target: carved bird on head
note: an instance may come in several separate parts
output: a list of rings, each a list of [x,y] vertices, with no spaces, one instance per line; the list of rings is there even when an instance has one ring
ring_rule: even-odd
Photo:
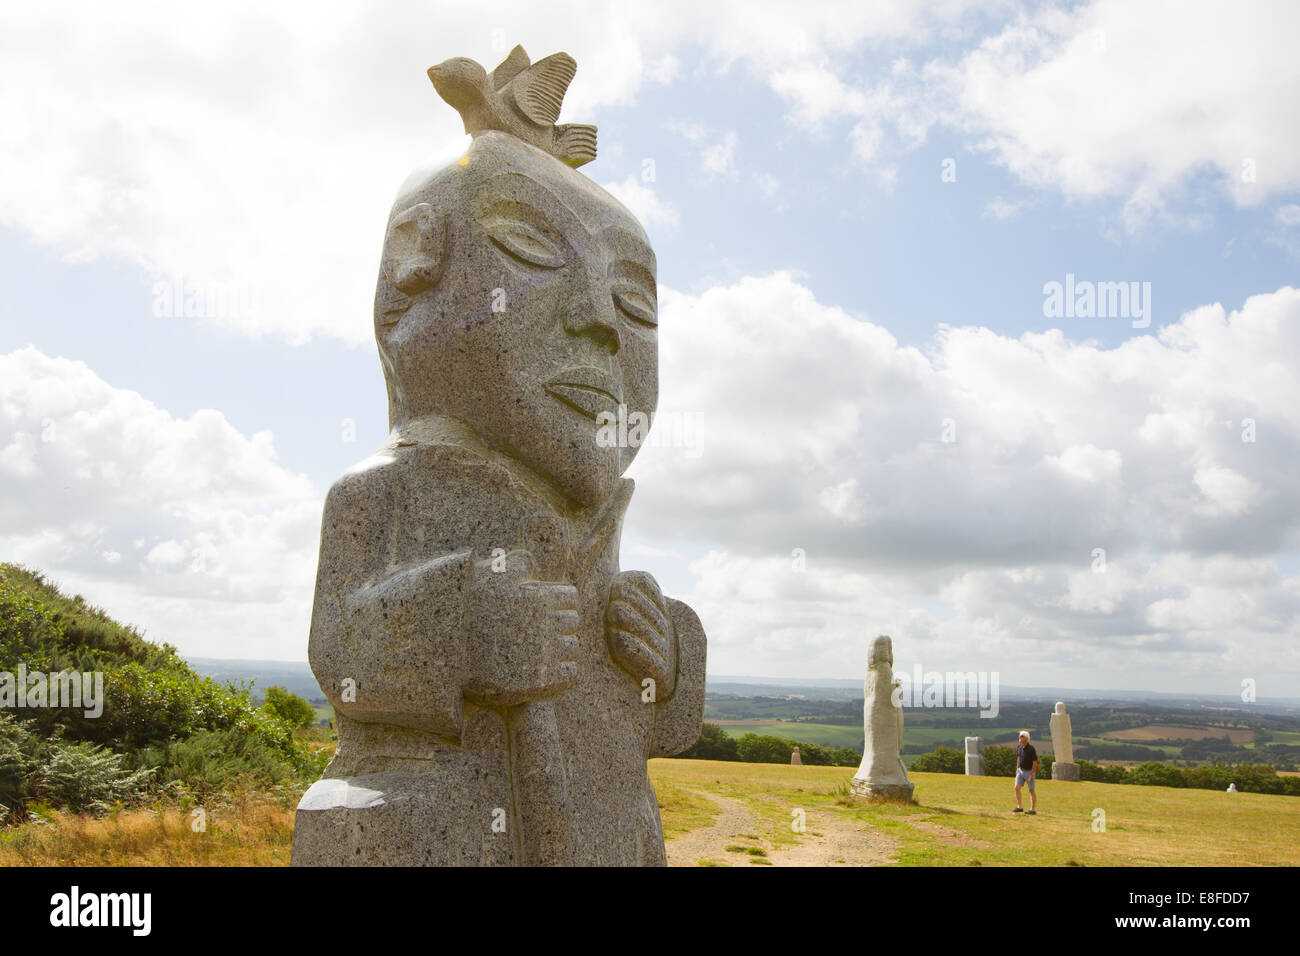
[[[575,168],[596,159],[596,130],[595,125],[577,124],[556,125],[565,93],[576,71],[576,61],[566,53],[557,53],[532,63],[522,47],[517,45],[490,75],[476,61],[466,58],[454,58],[429,68],[428,74],[438,94],[462,115],[466,132],[473,134],[486,130],[505,132],[546,151]]]

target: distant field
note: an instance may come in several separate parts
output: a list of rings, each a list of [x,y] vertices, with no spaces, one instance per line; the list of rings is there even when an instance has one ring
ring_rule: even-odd
[[[1076,752],[1081,748],[1093,745],[1100,745],[1113,744],[1117,742],[1140,745],[1164,754],[1166,759],[1178,758],[1181,754],[1181,744],[1154,744],[1147,741],[1129,739],[1125,738],[1118,741],[1111,737],[1084,737],[1074,736],[1073,745]],[[1084,754],[1084,759],[1091,759]]]
[[[838,725],[768,719],[715,719],[709,721],[722,727],[728,735],[738,738],[748,733],[776,736],[785,739],[800,740],[825,746],[862,748],[863,732],[861,725]],[[910,726],[904,723],[904,745],[923,745],[931,748],[937,743],[946,742],[962,748],[965,736],[982,736],[986,745],[1002,736],[1002,745],[1014,744],[1014,730],[975,726],[963,728],[942,728],[926,726]],[[1040,752],[1051,753],[1050,741],[1038,742]]]
[[[748,720],[722,720],[710,721],[722,727],[728,735],[737,738],[749,733],[774,736],[789,740],[797,740],[829,747],[851,747],[860,750],[863,744],[863,730],[861,726],[850,726],[771,720],[752,719]]]
[[[1158,739],[1185,740],[1220,739],[1226,734],[1233,743],[1246,743],[1254,741],[1254,732],[1248,729],[1206,728],[1193,728],[1168,725],[1148,725],[1142,727],[1106,733],[1103,738],[1131,742],[1139,742]]]
[[[961,728],[922,726],[911,726],[904,720],[904,745],[913,744],[933,744],[946,741],[951,742],[955,741],[957,747],[964,747],[964,737],[975,736],[981,737],[986,746],[1002,738],[1001,744],[1014,743],[1016,731],[1010,728],[995,728],[976,726]]]

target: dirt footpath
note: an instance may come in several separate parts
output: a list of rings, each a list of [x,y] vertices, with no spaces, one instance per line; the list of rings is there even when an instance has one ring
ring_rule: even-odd
[[[834,809],[818,808],[807,811],[804,833],[796,834],[797,844],[774,844],[761,836],[766,826],[754,817],[743,801],[700,790],[689,791],[714,803],[720,810],[712,825],[677,836],[666,842],[667,859],[670,866],[692,866],[706,864],[794,866],[868,866],[889,864],[894,858],[895,844],[882,834]],[[729,851],[727,847],[742,847],[746,849]]]

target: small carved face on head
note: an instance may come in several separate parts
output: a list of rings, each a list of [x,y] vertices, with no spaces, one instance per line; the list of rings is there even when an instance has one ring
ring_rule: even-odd
[[[873,668],[883,663],[892,666],[893,662],[891,637],[885,636],[878,636],[873,642],[869,655],[868,667]]]
[[[469,426],[492,446],[520,460],[555,483],[568,497],[589,506],[605,499],[636,453],[635,443],[606,440],[616,429],[598,427],[611,417],[652,414],[657,404],[657,309],[654,255],[637,220],[605,191],[552,156],[501,132],[477,135],[465,156],[399,201],[390,220],[375,305],[376,334],[390,392],[390,417],[393,427],[431,415],[449,416]]]

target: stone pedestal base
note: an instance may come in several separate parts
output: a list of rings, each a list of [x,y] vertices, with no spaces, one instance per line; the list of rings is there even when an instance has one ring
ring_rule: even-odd
[[[1080,769],[1077,763],[1053,763],[1051,775],[1051,779],[1055,780],[1070,781],[1080,781]]]
[[[867,781],[855,777],[851,782],[851,792],[856,796],[876,800],[907,803],[911,801],[914,785],[909,782],[904,784],[872,784]]]
[[[291,860],[293,866],[351,866],[510,865],[515,862],[515,849],[503,826],[494,827],[490,807],[469,805],[474,796],[454,791],[438,774],[379,773],[357,777],[320,779],[304,795],[297,809]],[[479,826],[464,826],[465,820],[475,820]],[[505,809],[497,815],[504,820]]]
[[[986,775],[985,761],[983,756],[967,754],[965,758],[965,775],[981,776]]]

